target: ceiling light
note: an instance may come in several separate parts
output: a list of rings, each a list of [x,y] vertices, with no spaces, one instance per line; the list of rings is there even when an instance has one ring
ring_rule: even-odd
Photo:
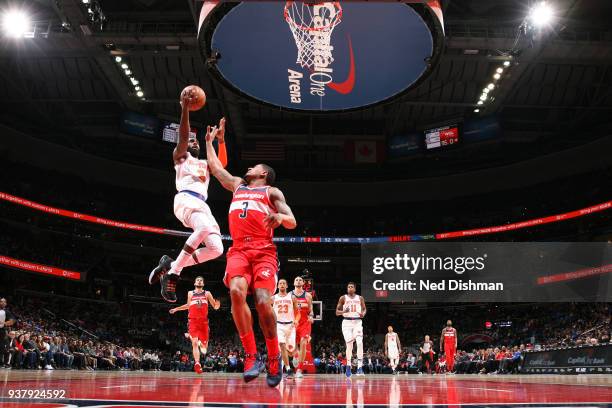
[[[495,86],[493,83],[489,83],[491,84],[488,84],[487,88],[490,90],[492,90],[496,87]]]
[[[542,1],[531,9],[528,17],[532,24],[537,27],[542,27],[548,24],[552,21],[553,17],[553,9],[544,1]]]
[[[506,61],[502,64],[506,67],[509,67],[510,65],[510,61]]]
[[[503,68],[499,67],[501,68],[497,68],[496,71],[496,73],[501,74],[503,73]]]
[[[132,77],[130,79],[133,85],[138,85],[139,83],[139,81]]]
[[[484,102],[481,100],[480,99],[477,103],[477,105],[483,105]]]
[[[138,97],[143,97],[144,95],[145,94],[141,91],[138,91],[137,94]]]
[[[123,72],[125,72],[125,74],[129,76],[129,74],[130,76],[132,72],[128,69],[127,69]]]
[[[490,91],[490,89],[488,88],[484,88],[483,90],[483,94],[488,94]]]
[[[480,112],[480,109],[474,109],[475,114],[476,113]]]
[[[118,64],[119,63],[123,60],[122,59],[120,56],[116,56],[118,57],[115,57],[115,60]]]
[[[480,97],[481,102],[482,101],[485,101],[487,99],[487,95],[486,94],[482,94]]]
[[[141,89],[141,87],[139,86],[135,86],[135,88],[133,88],[137,91],[140,91]]]
[[[128,65],[124,63],[121,65],[121,68],[126,69],[128,69]]]
[[[30,21],[27,15],[23,11],[17,10],[5,12],[3,19],[3,27],[6,34],[11,37],[23,37],[24,33],[27,31],[30,26]]]
[[[501,75],[497,73],[493,75],[494,79],[496,79],[496,80],[500,79]]]

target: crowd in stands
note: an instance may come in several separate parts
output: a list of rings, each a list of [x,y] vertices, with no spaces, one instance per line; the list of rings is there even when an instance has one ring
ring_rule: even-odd
[[[610,343],[612,305],[603,303],[579,303],[574,304],[534,304],[499,306],[483,305],[471,307],[423,308],[406,312],[371,309],[369,318],[364,319],[364,369],[366,373],[391,373],[391,368],[382,348],[380,324],[393,324],[404,346],[400,353],[398,373],[445,373],[444,354],[437,347],[439,332],[434,326],[452,316],[460,332],[460,342],[456,357],[455,372],[465,374],[517,373],[526,351],[550,348]],[[6,330],[6,336],[0,342],[0,367],[16,369],[137,370],[160,370],[191,371],[193,367],[190,342],[185,337],[185,319],[172,316],[164,310],[152,310],[150,305],[140,309],[114,303],[83,301],[60,296],[37,297],[34,293],[27,293],[9,307],[18,322]],[[207,356],[202,357],[202,368],[208,372],[242,372],[244,357],[238,338],[226,334],[235,332],[231,320],[212,314],[211,319],[211,340]],[[341,336],[338,319],[328,318],[314,324],[312,353],[317,373],[344,373],[347,362],[344,356],[345,346]],[[434,366],[424,366],[417,349],[425,334],[431,334],[435,347]],[[481,334],[487,343],[460,343],[469,334]],[[152,346],[143,346],[139,334],[147,326],[153,329],[146,333]],[[483,319],[491,319],[494,323],[490,329],[483,328]],[[375,319],[381,313],[385,313],[387,319]],[[262,341],[257,349],[266,350]],[[227,309],[214,313],[230,313]],[[354,354],[352,365],[358,363]],[[424,321],[433,322],[428,327]]]

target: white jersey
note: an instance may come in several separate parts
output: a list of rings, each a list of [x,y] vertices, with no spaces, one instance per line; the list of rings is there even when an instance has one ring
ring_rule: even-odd
[[[386,338],[387,336],[387,345],[389,349],[395,348],[396,350],[398,346],[397,341],[397,333],[393,332],[394,333],[387,333]]]
[[[189,190],[202,195],[206,200],[207,198],[209,181],[210,181],[206,160],[201,160],[194,157],[187,151],[185,158],[179,163],[174,165],[176,172],[176,187],[177,191]]]
[[[348,312],[343,312],[343,317],[348,318],[361,318],[361,311],[362,313],[361,304],[361,298],[358,294],[351,298],[349,295],[344,295],[344,310],[348,309]]]
[[[283,323],[294,322],[295,317],[294,312],[292,294],[288,292],[284,297],[279,294],[273,295],[273,306],[278,322],[285,322]]]

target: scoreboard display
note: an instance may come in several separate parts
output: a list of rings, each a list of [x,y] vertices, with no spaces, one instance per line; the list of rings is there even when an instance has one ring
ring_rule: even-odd
[[[179,124],[171,122],[165,122],[162,126],[162,139],[167,142],[174,143],[176,144],[178,142]],[[197,134],[197,129],[192,127],[189,134],[190,138],[195,138]]]
[[[428,130],[425,133],[425,145],[427,150],[438,148],[455,144],[459,143],[459,129],[457,125],[452,126],[447,126],[439,128]]]

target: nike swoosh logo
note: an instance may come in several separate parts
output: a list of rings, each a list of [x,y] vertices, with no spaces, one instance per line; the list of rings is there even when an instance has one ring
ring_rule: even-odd
[[[353,91],[355,80],[355,67],[354,54],[350,37],[348,37],[349,48],[350,56],[350,64],[349,71],[347,79],[343,82],[335,83],[337,82],[331,82],[327,84],[328,87],[337,92],[341,94],[347,94]]]

